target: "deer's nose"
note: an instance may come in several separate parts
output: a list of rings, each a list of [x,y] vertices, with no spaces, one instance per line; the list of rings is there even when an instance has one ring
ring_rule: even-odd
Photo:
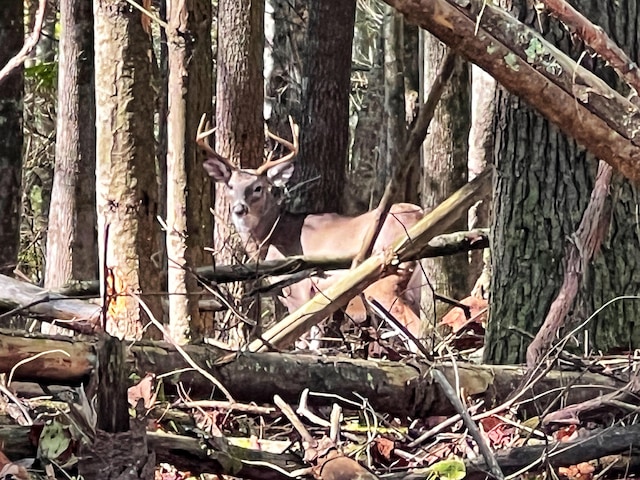
[[[232,210],[235,215],[239,216],[243,216],[247,214],[248,212],[248,207],[244,204],[238,204],[234,205]]]

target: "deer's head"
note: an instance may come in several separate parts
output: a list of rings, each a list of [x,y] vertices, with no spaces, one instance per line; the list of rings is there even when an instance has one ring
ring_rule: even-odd
[[[234,165],[226,158],[216,152],[211,146],[208,139],[213,130],[205,126],[205,115],[200,122],[196,139],[197,144],[207,152],[207,157],[203,165],[209,176],[215,181],[226,185],[226,194],[230,204],[232,221],[240,234],[253,236],[256,240],[264,240],[269,234],[280,213],[282,200],[281,190],[290,179],[294,169],[293,161],[298,152],[298,127],[290,117],[293,142],[285,140],[266,130],[269,137],[285,146],[290,152],[286,155],[278,159],[273,159],[271,154],[258,169],[243,169]]]

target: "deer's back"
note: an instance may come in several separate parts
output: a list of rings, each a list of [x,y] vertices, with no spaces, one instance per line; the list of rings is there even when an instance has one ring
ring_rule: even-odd
[[[331,256],[335,257],[356,255],[360,249],[368,230],[373,223],[377,212],[374,210],[355,217],[342,216],[337,214],[316,214],[307,216],[304,221],[301,234],[301,247],[304,255],[325,256]],[[399,203],[392,206],[374,245],[374,251],[379,251],[391,245],[423,216],[423,210],[416,205],[405,203]]]

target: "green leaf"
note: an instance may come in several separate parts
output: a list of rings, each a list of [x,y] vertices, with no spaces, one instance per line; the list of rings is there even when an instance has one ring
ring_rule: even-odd
[[[71,440],[67,427],[56,420],[53,420],[52,422],[45,425],[40,435],[38,446],[38,457],[52,460],[56,459],[69,448]]]
[[[34,81],[39,88],[54,89],[57,85],[58,64],[57,60],[52,62],[45,62],[24,68],[24,74],[26,79]]]
[[[458,457],[453,457],[436,463],[429,469],[431,473],[429,477],[430,479],[449,480],[461,480],[465,478],[466,474],[466,470],[464,462]]]

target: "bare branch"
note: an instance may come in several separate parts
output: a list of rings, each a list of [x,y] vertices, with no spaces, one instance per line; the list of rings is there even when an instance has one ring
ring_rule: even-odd
[[[0,71],[0,84],[17,68],[24,63],[28,56],[38,43],[41,33],[46,11],[47,0],[40,0],[34,23],[34,28],[32,32],[25,42],[22,48]]]

